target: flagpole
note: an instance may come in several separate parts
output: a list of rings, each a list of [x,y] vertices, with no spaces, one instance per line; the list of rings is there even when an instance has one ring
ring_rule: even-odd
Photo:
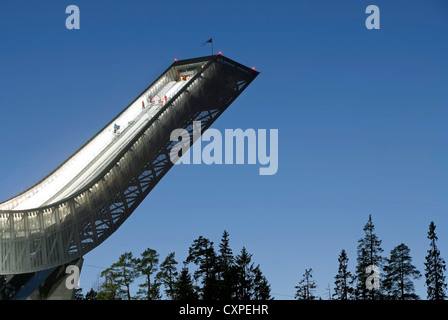
[[[210,39],[203,43],[203,45],[208,44],[206,43],[211,43],[211,55],[213,55],[213,38],[210,38]]]

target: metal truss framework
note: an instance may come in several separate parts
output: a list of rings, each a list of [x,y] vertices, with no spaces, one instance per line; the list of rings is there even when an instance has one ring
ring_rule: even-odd
[[[104,241],[125,221],[173,165],[170,158],[170,151],[179,141],[170,141],[170,134],[175,129],[182,128],[187,130],[192,138],[197,128],[193,128],[193,121],[201,121],[201,130],[202,134],[213,123],[254,79],[259,73],[223,56],[218,55],[176,62],[163,74],[168,77],[175,77],[175,69],[181,65],[202,64],[200,70],[187,85],[178,92],[142,129],[139,133],[89,185],[73,195],[59,202],[29,210],[13,211],[0,211],[0,274],[16,274],[34,272],[58,266],[80,258]]]

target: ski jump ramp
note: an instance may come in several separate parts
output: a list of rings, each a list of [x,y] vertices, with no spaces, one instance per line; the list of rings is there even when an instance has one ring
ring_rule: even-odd
[[[83,146],[45,178],[24,192],[0,204],[0,274],[9,275],[37,272],[63,265],[80,258],[103,242],[126,220],[173,165],[170,159],[170,150],[179,141],[170,141],[170,135],[173,130],[180,128],[186,129],[192,138],[194,132],[193,121],[201,121],[201,132],[205,131],[227,108],[256,77],[258,72],[221,55],[214,55],[186,60],[176,61],[117,116]]]

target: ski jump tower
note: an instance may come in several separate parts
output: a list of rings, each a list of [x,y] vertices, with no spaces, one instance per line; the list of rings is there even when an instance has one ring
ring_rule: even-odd
[[[66,266],[75,265],[82,266],[82,257],[109,237],[132,213],[172,166],[170,151],[179,141],[170,141],[171,132],[181,127],[189,132],[191,140],[196,130],[203,132],[215,121],[256,77],[258,72],[221,55],[214,55],[198,58],[176,61],[117,116],[83,146],[44,179],[22,193],[0,204],[0,274],[7,275],[7,283],[0,291],[0,299],[64,299],[72,297],[73,291],[65,288]],[[192,121],[201,121],[201,128],[195,128]]]

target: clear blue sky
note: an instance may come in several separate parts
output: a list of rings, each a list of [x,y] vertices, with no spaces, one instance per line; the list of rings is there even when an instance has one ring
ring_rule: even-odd
[[[261,74],[215,123],[213,127],[221,130],[238,128],[279,129],[279,170],[275,176],[258,176],[258,165],[181,165],[173,168],[118,231],[86,256],[80,286],[89,290],[103,267],[108,267],[126,250],[138,255],[148,247],[158,250],[162,258],[174,250],[179,263],[185,259],[190,245],[200,234],[218,244],[224,228],[230,233],[231,246],[236,254],[244,245],[271,283],[272,292],[276,299],[293,299],[296,284],[306,268],[313,268],[318,287],[317,294],[326,297],[327,284],[333,285],[341,249],[347,249],[351,271],[355,269],[357,240],[363,236],[362,228],[371,214],[386,255],[401,242],[409,246],[416,265],[421,272],[428,244],[426,236],[430,221],[435,221],[442,255],[448,260],[448,110],[448,4],[445,0],[243,1],[18,1],[0,3],[0,97],[1,115],[0,138],[0,199],[6,200],[37,182],[73,153],[117,114],[176,59],[209,55],[210,47],[201,44],[213,36],[216,51],[249,67],[255,66]],[[65,8],[71,4],[79,5],[81,13],[81,30],[65,29]],[[371,4],[379,6],[381,13],[381,30],[367,30],[365,8]],[[424,278],[416,282],[417,293],[426,298]]]

